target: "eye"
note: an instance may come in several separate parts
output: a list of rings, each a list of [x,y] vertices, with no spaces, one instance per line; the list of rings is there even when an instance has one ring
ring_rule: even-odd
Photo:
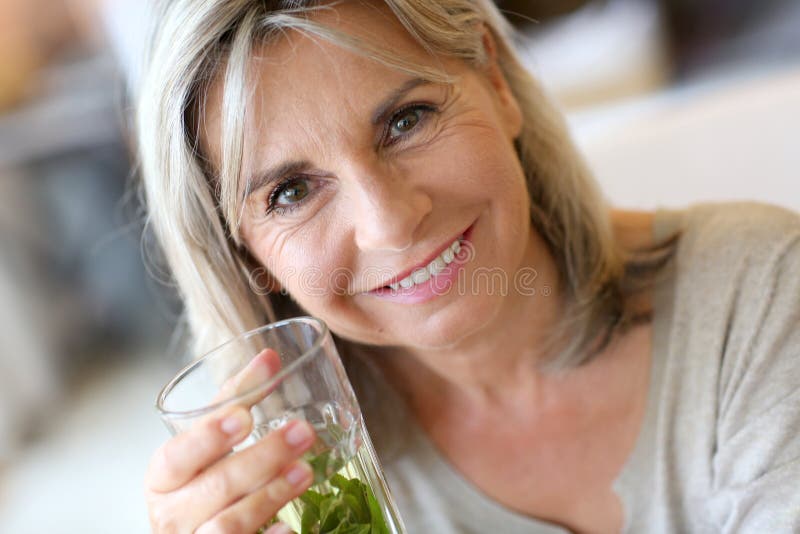
[[[286,210],[292,210],[301,204],[308,196],[311,192],[311,188],[307,178],[303,177],[291,177],[277,185],[274,190],[270,193],[267,206],[267,213],[276,212],[281,214]]]
[[[412,109],[404,112],[398,117],[396,117],[392,125],[392,133],[396,133],[403,134],[413,129],[421,119],[421,110],[417,109]]]
[[[423,104],[414,104],[401,109],[392,116],[387,126],[386,137],[385,143],[390,144],[404,137],[417,128],[417,126],[424,122],[428,114],[435,110],[431,106]]]

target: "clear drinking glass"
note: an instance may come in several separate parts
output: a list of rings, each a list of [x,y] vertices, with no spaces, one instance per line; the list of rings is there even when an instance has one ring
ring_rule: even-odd
[[[181,432],[220,409],[235,404],[249,407],[254,420],[253,432],[234,451],[247,447],[292,419],[304,419],[313,426],[317,434],[317,440],[305,457],[314,470],[314,486],[281,509],[277,517],[299,534],[333,532],[339,524],[343,525],[337,532],[357,532],[361,534],[400,534],[405,530],[381,471],[377,458],[363,422],[362,414],[327,327],[322,321],[309,317],[300,317],[267,325],[243,334],[225,343],[184,368],[158,393],[157,406],[162,419],[172,434]],[[270,377],[255,381],[247,365],[265,349],[275,350],[280,360],[280,370]]]

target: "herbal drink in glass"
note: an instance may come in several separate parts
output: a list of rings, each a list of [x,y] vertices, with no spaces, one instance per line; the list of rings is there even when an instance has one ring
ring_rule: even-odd
[[[281,509],[276,517],[298,533],[352,532],[362,534],[399,534],[405,531],[385,481],[364,424],[360,409],[328,329],[322,321],[307,316],[270,324],[243,334],[213,350],[180,371],[158,394],[157,405],[162,419],[173,434],[184,431],[201,419],[213,416],[218,410],[236,404],[249,407],[254,423],[252,433],[233,450],[245,448],[293,419],[304,419],[314,427],[318,438],[305,457],[314,471],[314,486]],[[266,350],[274,351],[281,362],[279,370],[271,376],[258,376],[250,364]]]

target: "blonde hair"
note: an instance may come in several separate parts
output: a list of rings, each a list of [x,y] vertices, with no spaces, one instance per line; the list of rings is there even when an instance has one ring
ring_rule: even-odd
[[[156,29],[137,100],[137,130],[149,228],[153,231],[185,305],[185,319],[192,341],[192,353],[199,355],[235,334],[282,317],[302,313],[287,296],[254,291],[250,284],[258,266],[239,239],[238,222],[241,209],[241,168],[247,85],[247,65],[253,46],[289,29],[331,41],[395,68],[431,79],[447,79],[445,72],[423,68],[376,45],[314,22],[310,16],[317,9],[332,9],[336,4],[305,1],[229,0],[167,0],[155,10]],[[543,237],[561,273],[561,286],[568,311],[558,332],[553,335],[554,354],[548,363],[557,369],[583,364],[607,342],[613,332],[631,323],[634,317],[625,304],[627,296],[663,262],[649,259],[635,263],[613,240],[608,207],[568,134],[561,116],[517,58],[512,43],[513,31],[491,0],[385,0],[386,5],[415,40],[432,53],[458,58],[478,67],[488,60],[482,37],[486,27],[494,38],[498,63],[523,111],[523,129],[515,143],[527,178],[533,227]],[[199,150],[196,131],[208,85],[219,75],[224,81],[221,167],[215,176]]]

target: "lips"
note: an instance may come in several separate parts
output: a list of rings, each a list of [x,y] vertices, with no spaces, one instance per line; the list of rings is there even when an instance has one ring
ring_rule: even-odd
[[[455,259],[455,255],[460,251],[462,235],[455,240],[430,262],[426,266],[415,269],[412,273],[405,278],[400,279],[399,283],[390,284],[389,288],[393,290],[397,290],[401,288],[406,289],[410,288],[428,281],[432,277],[440,275],[448,265],[452,263]]]
[[[444,255],[447,250],[451,248],[454,242],[459,241],[464,241],[468,240],[471,234],[474,225],[474,221],[469,227],[462,232],[454,236],[438,247],[422,261],[413,266],[400,271],[398,275],[366,293],[373,293],[380,290],[386,289],[390,287],[399,285],[401,281],[420,273],[422,269],[426,268],[433,262]]]

